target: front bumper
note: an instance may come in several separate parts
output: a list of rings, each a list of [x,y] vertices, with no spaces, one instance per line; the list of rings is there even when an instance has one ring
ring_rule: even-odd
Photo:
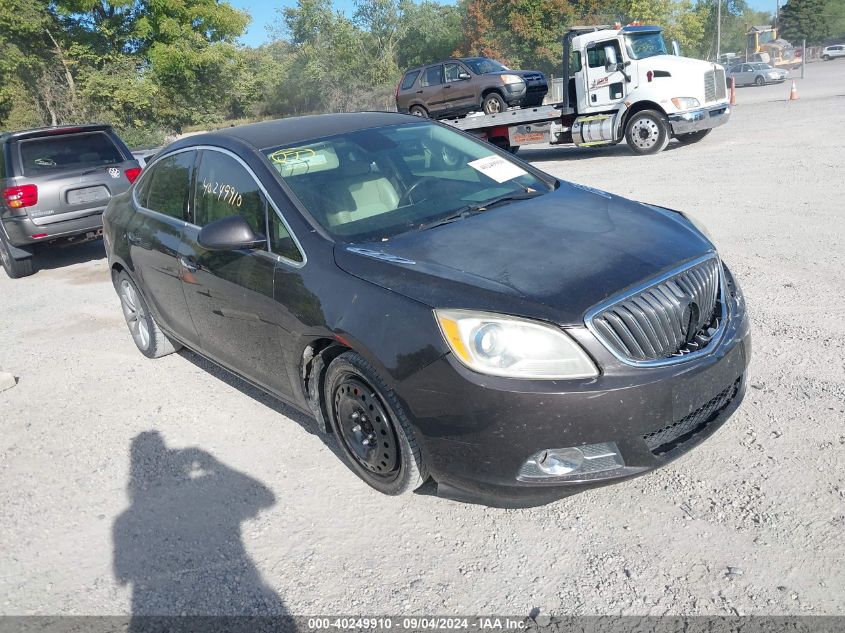
[[[726,102],[715,106],[700,108],[682,113],[668,115],[673,134],[678,135],[701,131],[714,128],[724,124],[729,120],[731,112],[730,106]]]
[[[655,469],[688,452],[717,430],[741,403],[745,389],[745,375],[750,355],[749,329],[741,293],[735,285],[729,305],[730,317],[723,336],[710,353],[690,361],[658,367],[632,367],[617,360],[584,327],[569,331],[597,362],[603,372],[597,379],[565,381],[521,381],[477,375],[447,355],[401,383],[396,390],[414,420],[419,442],[440,496],[501,507],[527,507],[547,503],[585,489],[621,481]],[[525,482],[517,479],[521,466],[531,456],[545,449],[586,446],[614,441],[625,464],[622,468],[563,479]],[[682,423],[727,390],[730,394],[729,400],[672,444],[656,449],[645,437]]]

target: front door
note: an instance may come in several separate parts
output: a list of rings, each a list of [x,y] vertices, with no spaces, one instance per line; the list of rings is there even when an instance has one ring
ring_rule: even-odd
[[[197,329],[204,353],[217,362],[266,388],[283,396],[291,396],[292,388],[285,366],[284,347],[289,333],[283,325],[285,310],[274,300],[274,278],[281,259],[270,250],[269,239],[266,247],[247,250],[209,251],[198,244],[198,236],[202,227],[216,220],[235,215],[243,216],[257,234],[268,235],[267,219],[268,205],[266,197],[250,171],[233,155],[220,151],[208,149],[201,151],[193,195],[192,220],[183,233],[181,259],[184,268],[183,287],[190,312]]]
[[[193,345],[197,338],[182,288],[181,274],[178,258],[188,199],[190,183],[196,152],[191,150],[164,157],[146,169],[136,188],[136,212],[128,223],[126,237],[134,273],[142,281],[139,285],[158,322],[183,342]]]
[[[469,73],[462,65],[456,62],[444,63],[444,82],[441,94],[445,106],[452,110],[462,110],[477,107],[479,104],[476,98],[475,89]]]
[[[626,81],[622,72],[617,69],[617,64],[623,62],[622,54],[619,42],[615,39],[591,43],[587,48],[587,99],[586,108],[604,108],[620,103],[624,98],[626,90]]]

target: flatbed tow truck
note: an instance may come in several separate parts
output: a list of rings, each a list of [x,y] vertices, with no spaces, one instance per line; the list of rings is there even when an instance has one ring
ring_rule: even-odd
[[[567,78],[561,103],[524,109],[514,109],[491,115],[470,115],[441,122],[476,135],[513,152],[526,145],[546,143],[551,145],[571,143],[584,147],[616,144],[625,140],[634,153],[642,155],[659,153],[673,137],[684,143],[694,143],[701,140],[714,128],[727,122],[731,113],[724,67],[717,64],[680,56],[667,50],[661,27],[634,24],[623,27],[597,26],[573,26],[563,38],[563,77]]]

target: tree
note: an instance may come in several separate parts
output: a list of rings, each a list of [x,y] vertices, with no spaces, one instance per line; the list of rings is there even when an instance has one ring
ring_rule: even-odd
[[[790,0],[783,7],[780,14],[780,36],[795,43],[799,42],[806,37],[807,44],[820,44],[830,33],[830,24],[826,16],[827,4],[824,0]]]
[[[459,7],[441,4],[427,0],[419,4],[406,0],[403,4],[402,12],[404,24],[404,31],[398,45],[397,56],[397,66],[402,70],[427,63],[435,59],[447,58],[460,46],[462,37],[461,25],[462,21],[462,11]]]

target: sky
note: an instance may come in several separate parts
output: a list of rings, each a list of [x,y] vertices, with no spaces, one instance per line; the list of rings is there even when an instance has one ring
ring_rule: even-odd
[[[248,46],[257,46],[267,41],[266,27],[274,22],[278,14],[277,9],[296,5],[296,0],[228,0],[232,5],[248,11],[252,17],[252,21],[249,26],[247,32],[240,40]],[[755,10],[775,12],[775,0],[747,0],[749,5]],[[354,11],[354,0],[335,0],[333,4],[335,8],[349,15]],[[440,0],[445,3],[454,4],[454,0]],[[785,0],[781,0],[781,5],[785,3]]]

